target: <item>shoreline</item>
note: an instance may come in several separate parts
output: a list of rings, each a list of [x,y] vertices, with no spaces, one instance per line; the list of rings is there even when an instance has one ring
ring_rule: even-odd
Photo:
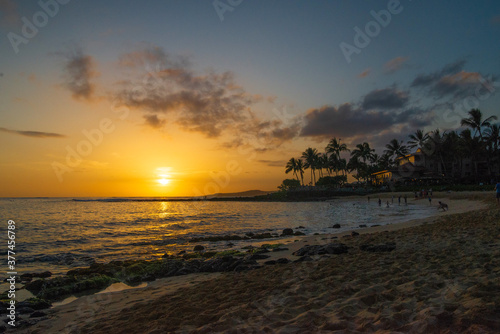
[[[119,309],[125,309],[131,307],[138,307],[143,302],[151,302],[158,299],[162,295],[169,295],[178,296],[180,290],[188,289],[194,284],[210,283],[217,280],[233,276],[253,276],[255,272],[271,272],[282,267],[299,265],[293,263],[288,265],[264,266],[263,268],[240,273],[207,274],[201,273],[184,276],[169,277],[151,282],[147,287],[103,294],[99,295],[91,295],[80,298],[76,301],[50,310],[48,314],[50,319],[42,321],[34,327],[30,327],[26,333],[51,333],[52,328],[58,324],[74,323],[75,328],[90,324],[75,313],[76,309],[85,310],[91,307],[109,310],[105,312],[106,316],[98,315],[92,319],[102,321]],[[363,239],[379,239],[397,233],[414,234],[418,227],[427,228],[439,227],[440,224],[432,224],[438,221],[446,220],[449,216],[454,214],[457,218],[466,211],[469,215],[475,212],[484,213],[489,205],[483,202],[480,204],[459,198],[451,199],[447,202],[452,210],[433,217],[433,219],[426,218],[408,222],[355,230],[360,233],[360,238],[353,238],[348,236],[349,232],[325,234],[311,236],[291,237],[288,243],[282,238],[278,243],[284,243],[288,250],[269,254],[271,258],[265,260],[271,260],[283,257],[287,257],[293,260],[299,258],[290,254],[305,245],[322,244],[332,241],[350,244],[356,244]],[[317,271],[319,264],[323,261],[316,259],[312,262],[308,262]],[[112,307],[101,300],[102,296],[106,296],[114,306]],[[479,199],[485,195],[473,194]],[[157,291],[148,297],[152,290]],[[136,300],[134,296],[139,296]]]

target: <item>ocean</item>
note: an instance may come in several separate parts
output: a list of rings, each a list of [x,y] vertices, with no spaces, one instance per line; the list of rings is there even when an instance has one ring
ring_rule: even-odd
[[[85,267],[94,262],[108,262],[112,260],[145,259],[157,259],[167,253],[176,254],[181,250],[192,251],[195,244],[200,244],[211,250],[237,249],[249,244],[280,241],[277,239],[231,241],[235,246],[229,246],[227,241],[190,243],[191,238],[233,234],[260,233],[266,232],[280,234],[284,228],[305,227],[299,230],[306,234],[339,232],[358,228],[360,224],[369,226],[397,223],[430,216],[436,213],[435,207],[412,204],[398,206],[397,200],[387,208],[385,204],[380,207],[376,201],[344,199],[325,202],[258,202],[216,201],[164,201],[157,199],[153,201],[132,198],[118,199],[88,199],[76,201],[71,198],[14,198],[1,198],[0,211],[3,224],[4,246],[0,251],[7,258],[7,230],[8,220],[15,220],[15,253],[16,269],[18,273],[50,271],[54,274],[62,274],[75,267]],[[331,225],[341,224],[341,229],[332,229]]]

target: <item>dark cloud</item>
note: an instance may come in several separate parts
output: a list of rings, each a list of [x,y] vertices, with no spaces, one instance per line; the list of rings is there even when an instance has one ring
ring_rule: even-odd
[[[300,126],[284,124],[289,120],[280,119],[264,120],[256,116],[252,111],[252,107],[255,103],[264,102],[273,103],[276,98],[248,93],[236,83],[233,73],[229,71],[218,73],[212,70],[201,72],[195,71],[190,60],[186,57],[170,55],[161,48],[157,47],[148,47],[142,50],[133,52],[123,55],[120,59],[119,66],[129,73],[129,77],[121,83],[121,88],[116,92],[114,97],[123,104],[140,112],[147,112],[146,123],[154,127],[161,127],[162,123],[159,116],[168,114],[169,120],[179,125],[185,130],[201,133],[210,138],[215,138],[225,134],[234,137],[248,138],[244,141],[236,141],[231,139],[228,145],[242,145],[258,138],[262,142],[278,146],[283,142],[294,138],[299,130]]]
[[[154,128],[160,128],[165,124],[165,120],[162,120],[157,117],[159,116],[152,114],[154,115],[145,115],[143,116],[145,120],[146,124]]]
[[[34,131],[27,131],[13,130],[1,127],[0,126],[0,131],[8,133],[20,135],[29,137],[42,138],[65,138],[66,136],[61,134],[55,133],[44,132]]]
[[[165,52],[160,48],[153,47],[145,50],[131,53],[122,56],[120,63],[123,67],[136,70],[138,76],[124,83],[122,88],[116,95],[121,102],[129,107],[147,112],[151,115],[156,114],[174,114],[176,123],[186,130],[200,132],[209,137],[218,137],[226,129],[236,122],[241,122],[245,120],[245,114],[250,106],[255,102],[254,98],[235,84],[232,72],[217,73],[211,72],[200,74],[191,69],[189,60],[181,57],[173,57]],[[143,76],[146,70],[148,75]]]
[[[282,160],[256,160],[260,163],[262,163],[270,167],[283,167],[286,165],[286,161]]]
[[[81,50],[76,50],[76,51],[65,54],[64,77],[64,85],[72,94],[72,96],[76,99],[92,100],[95,90],[95,86],[92,81],[97,76],[97,72],[95,70],[95,63],[92,57],[88,55],[84,55]]]
[[[312,109],[308,111],[304,119],[305,123],[301,131],[301,136],[319,137],[323,137],[327,138],[333,136],[345,138],[353,138],[359,136],[366,137],[379,134],[381,131],[385,131],[404,126],[417,127],[422,127],[431,124],[434,116],[431,112],[414,108],[400,112],[392,111],[378,111],[368,110],[346,103],[338,107],[328,106],[324,106],[318,109]]]
[[[362,109],[386,109],[384,110],[400,108],[404,107],[407,103],[409,99],[408,94],[404,92],[400,91],[395,88],[387,88],[375,90],[367,94],[364,98],[362,104]]]
[[[465,60],[460,60],[453,63],[448,64],[438,71],[428,74],[421,74],[416,77],[413,81],[411,85],[413,87],[427,87],[432,85],[436,83],[444,77],[446,76],[455,74],[463,70],[464,66],[465,66],[466,62]]]

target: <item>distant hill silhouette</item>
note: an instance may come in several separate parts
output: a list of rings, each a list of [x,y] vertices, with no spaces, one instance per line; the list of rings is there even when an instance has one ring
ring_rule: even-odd
[[[250,190],[248,191],[239,192],[233,193],[218,193],[211,195],[207,196],[210,197],[251,197],[264,195],[275,192],[276,191],[268,191],[254,190]]]

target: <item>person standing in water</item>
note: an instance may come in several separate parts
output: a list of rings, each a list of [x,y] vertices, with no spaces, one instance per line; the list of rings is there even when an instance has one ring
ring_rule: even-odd
[[[407,204],[407,196],[405,193],[404,200],[406,206]]]
[[[381,200],[379,197],[378,201],[378,205],[381,206],[382,201]]]

